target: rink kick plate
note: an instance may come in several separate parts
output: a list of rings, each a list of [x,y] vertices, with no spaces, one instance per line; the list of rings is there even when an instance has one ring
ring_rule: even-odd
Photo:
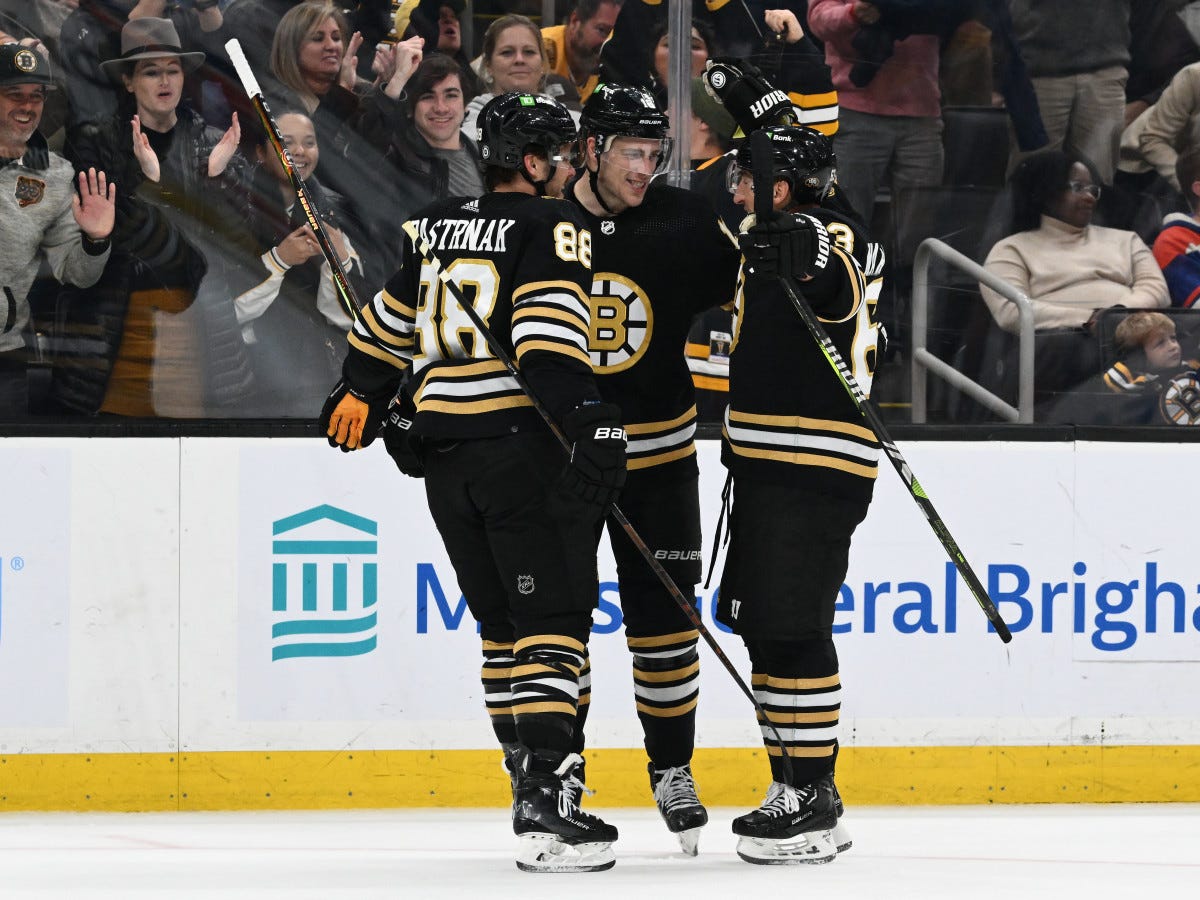
[[[209,752],[174,754],[0,754],[0,810],[123,811],[507,806],[509,785],[501,775],[498,749],[447,751],[345,751]],[[849,805],[1200,801],[1200,746],[914,747],[843,747],[838,756],[838,785]],[[754,806],[762,799],[767,768],[761,749],[698,749],[692,764],[702,797],[709,806]],[[642,750],[588,749],[588,783],[597,792],[587,800],[590,808],[651,806]]]

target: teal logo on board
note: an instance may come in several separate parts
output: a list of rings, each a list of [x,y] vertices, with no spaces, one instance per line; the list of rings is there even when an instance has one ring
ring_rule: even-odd
[[[310,657],[346,657],[366,655],[376,648],[378,577],[376,558],[378,522],[329,505],[320,505],[273,522],[272,605],[272,661]]]

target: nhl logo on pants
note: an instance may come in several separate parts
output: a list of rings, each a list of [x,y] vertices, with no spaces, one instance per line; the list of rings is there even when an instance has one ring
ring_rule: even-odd
[[[531,594],[535,588],[534,579],[532,575],[518,575],[517,580],[517,588],[519,593],[523,595]]]

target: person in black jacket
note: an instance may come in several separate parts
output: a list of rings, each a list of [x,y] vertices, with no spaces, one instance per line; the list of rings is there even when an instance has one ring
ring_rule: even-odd
[[[226,283],[224,230],[237,220],[228,204],[241,162],[235,153],[241,133],[235,116],[225,133],[206,125],[195,112],[180,104],[186,72],[195,70],[204,59],[201,53],[183,51],[171,20],[141,17],[122,28],[121,55],[104,63],[104,70],[122,86],[128,98],[127,114],[81,127],[71,149],[77,169],[102,168],[117,186],[117,212],[111,257],[97,288],[67,299],[73,324],[93,342],[84,358],[60,360],[52,393],[67,410],[90,414],[101,412],[127,416],[197,417],[235,408],[249,388],[250,372]]]

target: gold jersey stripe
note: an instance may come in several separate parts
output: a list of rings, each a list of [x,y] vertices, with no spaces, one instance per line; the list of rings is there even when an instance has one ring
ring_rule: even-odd
[[[641,469],[674,461],[695,454],[695,446],[692,441],[686,446],[667,452],[645,457],[635,457],[627,460],[627,469],[632,470]]]
[[[763,450],[745,448],[731,442],[730,446],[734,453],[741,456],[775,461],[798,465],[809,465],[834,469],[872,480],[877,477],[877,467],[858,464],[823,455],[783,451]],[[627,468],[634,468],[633,462],[629,461]]]
[[[498,642],[487,640],[482,640],[482,647],[484,651],[512,651],[514,644],[511,642]]]
[[[540,702],[525,704],[514,704],[513,714],[518,717],[525,715],[547,713],[560,714],[572,717],[576,715],[577,708],[574,703],[562,702]]]
[[[542,351],[554,353],[574,359],[582,363],[591,369],[592,364],[590,355],[580,347],[567,343],[562,343],[540,340],[522,340],[516,348],[518,361],[522,360],[525,355],[531,351]]]
[[[668,421],[626,424],[625,429],[628,435],[638,435],[657,432],[674,430],[688,423],[698,415],[694,404],[688,410],[674,419]]]
[[[788,757],[813,758],[819,758],[832,756],[833,752],[833,745],[820,747],[804,747],[788,745]],[[782,757],[782,751],[780,747],[776,745],[771,745],[766,748],[769,756]]]
[[[699,668],[698,660],[687,666],[672,670],[647,672],[634,667],[635,679],[640,682],[660,683],[685,679],[698,674]]]
[[[348,335],[348,342],[364,353],[372,357],[385,362],[395,367],[401,371],[406,371],[409,367],[408,361],[388,352],[373,344],[368,343],[351,331]]]
[[[542,663],[528,663],[511,668],[511,680],[515,681],[523,679],[549,675],[556,679],[562,677],[561,669]],[[563,664],[578,678],[579,669],[575,666]]]
[[[549,305],[539,306],[531,305],[515,310],[512,316],[512,321],[514,325],[522,319],[532,317],[554,319],[564,322],[576,329],[582,336],[587,334],[588,325],[585,320],[563,308]]]
[[[768,710],[767,715],[770,722],[775,725],[798,724],[813,724],[836,725],[839,721],[839,711],[809,712],[779,712]],[[759,716],[760,723],[763,720]]]
[[[415,322],[417,312],[415,308],[409,306],[385,290],[380,292],[382,301],[385,306],[407,320]]]
[[[698,630],[690,630],[679,632],[665,635],[645,637],[626,637],[627,646],[630,650],[641,649],[650,649],[684,643],[698,640],[699,634]]]
[[[508,371],[501,361],[493,359],[455,365],[439,366],[433,369],[424,377],[428,380],[452,378],[458,380],[468,380],[473,377],[504,373]],[[416,396],[420,398],[420,391]]]
[[[459,415],[478,414],[497,411],[519,407],[532,407],[532,401],[524,394],[478,401],[462,402],[433,400],[423,401],[417,404],[419,412],[429,412]]]
[[[582,655],[586,653],[586,645],[582,642],[568,636],[552,634],[545,634],[541,635],[532,635],[518,640],[514,646],[517,653],[531,646],[548,645],[554,649],[561,648],[573,651]]]
[[[819,678],[779,678],[760,673],[752,675],[752,686],[763,686],[788,690],[813,690],[840,687],[840,676],[836,674]]]
[[[776,415],[742,412],[729,409],[729,418],[731,422],[772,426],[788,430],[803,429],[844,433],[866,441],[875,442],[877,437],[869,428],[841,421],[811,418],[792,415]]]
[[[698,703],[698,697],[696,697],[685,704],[678,706],[666,708],[651,706],[640,702],[636,703],[636,708],[639,713],[643,713],[655,718],[672,718],[685,715],[695,709]]]
[[[698,389],[727,393],[729,389],[728,378],[723,378],[715,376],[703,375],[693,373],[692,378],[694,386]]]

